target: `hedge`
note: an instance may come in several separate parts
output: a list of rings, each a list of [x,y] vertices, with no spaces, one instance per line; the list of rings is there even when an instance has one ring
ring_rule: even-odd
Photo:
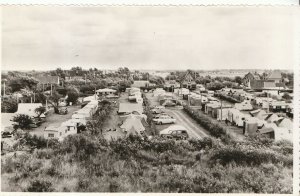
[[[200,124],[203,127],[208,131],[209,131],[212,136],[219,138],[226,135],[226,129],[225,129],[217,123],[215,123],[208,117],[207,116],[200,113],[195,109],[190,108],[189,106],[185,105],[184,107],[184,111]]]
[[[242,102],[238,100],[233,97],[221,94],[216,94],[216,97],[217,95],[220,99],[233,103],[240,103]]]

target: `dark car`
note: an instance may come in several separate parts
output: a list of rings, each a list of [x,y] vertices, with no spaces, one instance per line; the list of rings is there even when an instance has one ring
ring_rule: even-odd
[[[185,140],[189,138],[189,136],[187,132],[188,131],[182,130],[175,130],[177,131],[172,131],[170,135],[173,139],[176,139]]]
[[[14,135],[12,133],[8,132],[3,132],[1,137],[4,138],[10,138]]]

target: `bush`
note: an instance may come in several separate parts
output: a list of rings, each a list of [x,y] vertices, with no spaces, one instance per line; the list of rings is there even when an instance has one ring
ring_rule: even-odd
[[[234,162],[239,165],[246,165],[257,166],[262,164],[263,163],[282,163],[286,166],[292,166],[293,162],[291,157],[284,156],[277,153],[273,151],[269,151],[265,149],[254,149],[252,150],[239,148],[237,147],[224,147],[226,148],[219,149],[214,152],[210,159],[213,164],[218,162],[224,165]]]
[[[52,183],[48,181],[44,180],[42,180],[36,179],[38,180],[31,181],[29,186],[27,187],[27,191],[30,192],[51,192],[55,190],[52,187]]]

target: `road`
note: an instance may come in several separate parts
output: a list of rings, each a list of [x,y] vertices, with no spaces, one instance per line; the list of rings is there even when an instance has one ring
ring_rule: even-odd
[[[206,132],[204,128],[198,125],[198,123],[189,116],[182,110],[184,109],[179,109],[173,108],[175,109],[166,109],[166,113],[168,113],[175,118],[176,118],[176,124],[183,126],[187,129],[190,136],[192,138],[200,139],[205,137],[209,137],[208,133]]]

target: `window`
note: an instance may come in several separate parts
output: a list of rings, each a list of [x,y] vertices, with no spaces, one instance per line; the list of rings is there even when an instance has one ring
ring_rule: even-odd
[[[54,134],[53,133],[49,133],[48,136],[49,137],[54,137]]]

